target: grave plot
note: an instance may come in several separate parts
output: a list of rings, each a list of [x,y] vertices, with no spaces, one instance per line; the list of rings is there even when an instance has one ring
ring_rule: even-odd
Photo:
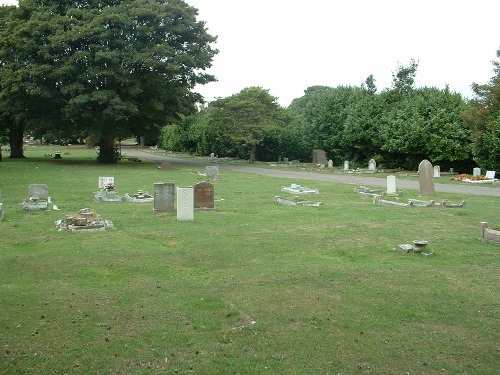
[[[319,194],[319,190],[317,189],[311,189],[307,187],[303,187],[297,184],[291,184],[291,186],[289,187],[282,186],[280,191],[282,191],[294,194]]]
[[[28,194],[29,198],[24,200],[19,206],[20,210],[25,211],[42,211],[50,209],[50,206],[52,202],[48,192],[48,186],[45,184],[29,184]]]
[[[94,201],[99,203],[106,202],[120,202],[124,201],[124,197],[119,196],[115,190],[115,186],[114,177],[99,177],[99,190],[94,193]]]
[[[151,195],[146,191],[142,190],[137,190],[139,191],[135,194],[131,194],[125,193],[124,198],[124,200],[128,202],[139,203],[149,203],[154,201],[154,197]]]
[[[297,196],[287,198],[283,198],[279,196],[275,196],[275,203],[279,205],[290,206],[323,206],[325,202],[315,202],[307,200],[305,198]]]
[[[493,243],[500,245],[500,231],[490,228],[489,227],[487,222],[480,222],[479,229],[478,239],[482,241],[485,241]]]
[[[78,232],[100,232],[105,231],[109,229],[114,229],[113,223],[109,220],[105,220],[102,216],[92,211],[88,208],[80,209],[77,214],[69,215],[68,214],[64,220],[59,220],[55,222],[57,230],[61,231]]]

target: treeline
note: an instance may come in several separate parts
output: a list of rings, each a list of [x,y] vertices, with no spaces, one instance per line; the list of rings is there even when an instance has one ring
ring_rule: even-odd
[[[166,149],[204,155],[212,153],[217,155],[263,161],[277,161],[281,156],[292,160],[311,161],[313,148],[324,149],[337,166],[347,159],[353,165],[366,166],[369,159],[374,158],[380,167],[416,169],[421,159],[427,159],[444,169],[453,168],[457,171],[468,172],[476,165],[486,169],[500,170],[500,108],[498,63],[494,63],[496,76],[486,85],[472,85],[477,98],[467,101],[458,93],[433,87],[415,88],[414,81],[418,66],[414,60],[409,66],[400,66],[394,74],[391,88],[378,93],[373,76],[369,76],[361,87],[345,86],[332,87],[316,86],[308,88],[303,96],[294,100],[288,108],[282,108],[268,91],[259,87],[249,87],[234,95],[211,102],[197,113],[185,118],[179,123],[163,127],[160,138],[160,145]]]

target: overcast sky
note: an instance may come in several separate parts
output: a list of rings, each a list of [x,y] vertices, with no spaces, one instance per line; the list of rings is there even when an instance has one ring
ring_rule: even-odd
[[[379,91],[390,87],[393,73],[397,70],[398,63],[408,67],[412,58],[419,62],[415,85],[443,88],[448,84],[451,90],[459,92],[466,97],[472,97],[470,86],[473,82],[485,83],[494,75],[491,61],[496,59],[496,52],[500,47],[500,0],[459,1],[455,0],[301,0],[184,0],[199,10],[198,19],[205,21],[209,34],[219,36],[215,47],[220,50],[209,72],[215,75],[219,81],[196,88],[209,101],[237,93],[246,87],[261,86],[277,97],[280,104],[287,107],[294,98],[302,96],[306,88],[316,85],[332,86],[345,85],[359,86],[372,73]],[[0,4],[18,2],[7,0],[0,0]]]
[[[199,20],[205,21],[210,34],[218,36],[217,48],[221,51],[214,59],[211,71],[219,80],[197,89],[209,101],[234,94],[249,86],[261,86],[277,97],[280,104],[287,107],[294,98],[302,96],[306,88],[315,85],[335,86],[342,85],[360,86],[371,73],[375,77],[378,90],[391,87],[392,72],[397,71],[398,63],[408,67],[412,58],[419,62],[416,78],[416,87],[432,86],[444,89],[447,83],[451,90],[472,98],[470,86],[473,82],[485,83],[494,75],[491,61],[496,59],[496,52],[500,47],[500,0],[457,1],[453,0],[420,0],[416,1],[396,0],[312,0],[306,1],[284,0],[185,0],[199,10]]]

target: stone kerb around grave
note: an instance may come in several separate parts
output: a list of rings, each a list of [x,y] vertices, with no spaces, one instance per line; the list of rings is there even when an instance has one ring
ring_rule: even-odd
[[[486,222],[480,222],[479,227],[478,239],[482,241],[485,241],[493,243],[500,245],[500,231],[489,228],[488,223]]]

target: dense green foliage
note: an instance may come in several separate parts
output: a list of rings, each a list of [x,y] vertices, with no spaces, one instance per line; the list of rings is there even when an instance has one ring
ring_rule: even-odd
[[[179,114],[189,114],[195,111],[195,104],[203,99],[191,91],[196,84],[204,84],[215,79],[202,71],[211,65],[212,58],[217,51],[209,47],[216,39],[207,33],[203,22],[196,20],[197,10],[180,0],[166,2],[150,0],[120,1],[20,1],[19,8],[8,8],[0,32],[0,60],[2,64],[0,74],[2,106],[1,111],[9,123],[12,134],[15,126],[25,125],[30,131],[40,134],[64,134],[65,138],[92,136],[97,139],[100,150],[99,161],[114,162],[114,140],[154,133],[167,122],[179,119]]]
[[[482,85],[475,83],[472,87],[477,97],[469,102],[469,108],[464,114],[464,121],[474,133],[473,146],[473,153],[478,164],[487,169],[500,171],[500,61],[493,61],[495,77],[494,75],[488,83]],[[497,56],[500,60],[500,48],[497,52]]]

